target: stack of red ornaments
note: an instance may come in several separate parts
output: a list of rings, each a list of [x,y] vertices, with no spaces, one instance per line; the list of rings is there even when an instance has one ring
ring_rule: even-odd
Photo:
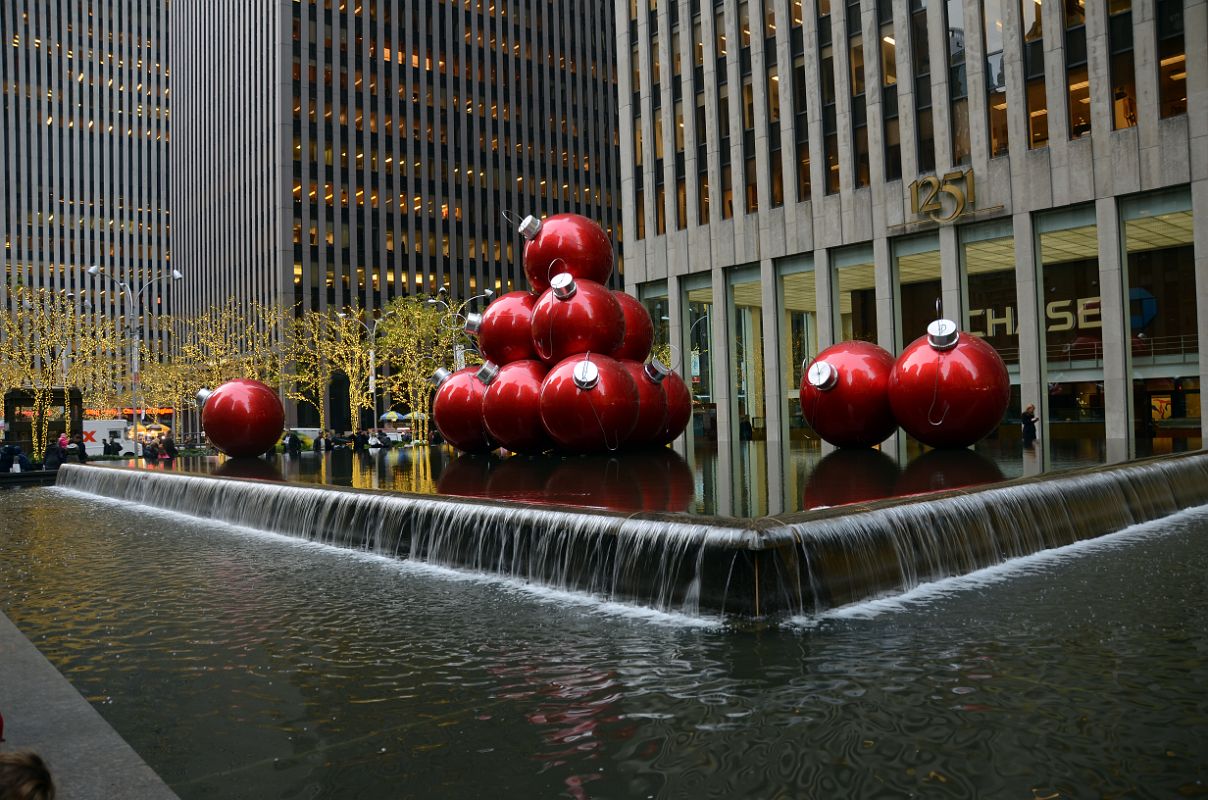
[[[691,396],[681,377],[650,356],[654,332],[651,316],[636,298],[604,286],[613,270],[614,256],[610,239],[597,223],[578,214],[557,214],[545,219],[527,216],[518,228],[524,239],[523,264],[532,292],[514,291],[496,298],[481,315],[469,314],[465,331],[477,337],[479,351],[487,363],[451,373],[440,369],[434,377],[439,385],[432,410],[435,424],[446,440],[463,452],[483,452],[502,447],[514,453],[535,454],[551,450],[575,453],[597,452],[665,445],[681,435],[691,416]]]

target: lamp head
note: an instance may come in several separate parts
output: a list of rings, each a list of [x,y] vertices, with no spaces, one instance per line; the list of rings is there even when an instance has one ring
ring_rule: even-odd
[[[99,274],[100,270],[100,266],[95,264],[88,268],[87,273],[92,276]]]
[[[173,269],[171,273],[172,280],[180,280],[183,278],[183,274],[177,269]]]

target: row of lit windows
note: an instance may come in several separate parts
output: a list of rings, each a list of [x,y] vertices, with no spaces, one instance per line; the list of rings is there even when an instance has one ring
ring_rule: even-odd
[[[945,0],[938,13],[944,13],[951,131],[951,164],[967,164],[971,157],[965,25],[962,0]],[[917,164],[921,173],[936,169],[927,0],[909,0]],[[1012,0],[983,0],[981,26],[969,33],[984,36],[986,59],[984,78],[991,157],[1007,153],[1006,93],[1001,4]],[[859,0],[845,0],[849,76],[853,186],[868,186],[871,177],[865,102],[867,87]],[[881,91],[885,178],[893,181],[902,177],[897,95],[898,67],[891,0],[876,0],[881,76],[874,84]],[[1157,0],[1160,109],[1162,118],[1186,112],[1185,55],[1181,0]],[[1076,139],[1090,132],[1091,82],[1087,73],[1084,2],[1074,0],[1063,5],[1069,139]],[[839,192],[840,178],[831,0],[816,0],[825,192]],[[1113,127],[1119,129],[1136,125],[1136,92],[1132,55],[1131,0],[1106,0],[1110,16],[1109,35]],[[1035,0],[1016,0],[1021,4],[1029,147],[1045,146],[1049,140],[1040,3]],[[744,0],[737,5],[742,71],[743,180],[746,212],[758,211],[756,160],[753,145],[755,110],[750,58],[752,0]],[[762,17],[765,40],[767,116],[771,138],[768,159],[772,206],[782,205],[784,197],[780,137],[781,117],[774,6],[768,1]],[[718,125],[721,143],[721,218],[733,215],[733,178],[730,165],[730,123],[725,6],[714,8]],[[796,55],[793,62],[793,132],[796,148],[798,201],[809,200],[811,190],[805,55]],[[650,66],[654,91],[653,130],[655,169],[656,235],[665,233],[663,174],[664,141],[660,88],[663,82],[658,32],[651,33]],[[634,155],[638,240],[645,235],[643,170],[644,160],[641,106],[637,101],[642,68],[637,42],[632,45],[630,69],[635,96]],[[705,151],[705,94],[696,92],[696,130],[700,189],[698,224],[709,222],[709,192]],[[675,100],[672,141],[679,161],[686,150],[683,101]],[[803,52],[803,0],[792,0],[792,52]],[[688,224],[684,175],[677,175],[676,225],[681,230]],[[704,64],[704,35],[700,16],[693,20],[694,68]],[[679,26],[671,30],[673,82],[682,80]]]

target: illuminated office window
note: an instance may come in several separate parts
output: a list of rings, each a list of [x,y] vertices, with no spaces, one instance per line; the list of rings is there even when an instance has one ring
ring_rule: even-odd
[[[963,10],[963,0],[948,0],[946,4],[947,26],[948,76],[951,124],[952,164],[967,164],[970,159],[970,142],[967,76],[965,57],[965,39],[966,35]]]
[[[1089,77],[1087,66],[1087,50],[1085,24],[1085,9],[1080,2],[1066,2],[1063,7],[1065,30],[1065,60],[1067,69],[1069,133],[1072,140],[1091,132]]]
[[[987,97],[987,109],[989,133],[989,149],[991,157],[1007,154],[1008,147],[1007,96],[1005,62],[1003,56],[1003,31],[1002,0],[983,0],[982,8],[985,50],[987,54],[985,74]]]
[[[1187,113],[1186,57],[1184,35],[1183,0],[1157,0],[1157,25],[1159,68],[1159,107],[1162,118]]]
[[[1038,0],[1021,0],[1021,14],[1023,37],[1023,64],[1027,104],[1026,108],[1030,148],[1047,146],[1049,135],[1047,101],[1045,86],[1043,30],[1042,21],[1042,6]]]
[[[1118,130],[1135,126],[1137,122],[1137,105],[1133,37],[1132,0],[1108,0],[1108,37],[1112,91],[1113,128]]]
[[[807,93],[804,56],[798,55],[793,60],[793,106],[794,114],[793,127],[796,152],[797,202],[809,201],[811,188],[807,101]]]
[[[920,171],[933,171],[935,167],[935,150],[932,109],[929,47],[927,33],[927,21],[926,0],[910,0],[911,16],[911,44],[913,60],[916,122],[916,138],[918,167]]]

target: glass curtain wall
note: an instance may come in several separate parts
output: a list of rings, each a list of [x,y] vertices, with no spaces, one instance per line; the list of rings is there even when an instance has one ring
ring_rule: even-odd
[[[1139,456],[1199,449],[1201,444],[1196,287],[1193,245],[1193,222],[1188,191],[1178,191],[1130,199],[1121,204],[1122,227],[1128,263],[1129,312],[1127,317],[1132,363],[1135,453]]]
[[[1094,207],[1086,206],[1036,217],[1036,225],[1042,268],[1049,403],[1047,426],[1048,445],[1053,467],[1103,462],[1106,455],[1101,299],[1100,294],[1097,232]],[[1040,436],[1043,441],[1046,434],[1042,427]]]
[[[835,251],[832,257],[833,281],[835,300],[832,305],[835,310],[835,341],[858,340],[878,343],[875,281],[875,268],[871,246],[861,246]]]
[[[809,256],[797,256],[785,260],[777,265],[780,332],[781,375],[785,377],[782,389],[782,435],[786,507],[794,508],[802,496],[810,471],[821,455],[821,440],[805,422],[801,412],[799,393],[806,365],[816,357],[820,349],[818,335],[816,286],[813,259]]]
[[[1012,222],[1008,219],[975,226],[968,226],[960,231],[962,263],[965,277],[966,314],[964,328],[993,346],[1005,362],[1011,379],[1011,398],[999,438],[1009,440],[1018,438],[1021,406],[1019,379],[1018,311],[1016,285],[1015,252]]]
[[[637,288],[639,299],[650,315],[654,326],[654,334],[652,354],[666,366],[678,366],[678,353],[673,354],[671,346],[668,290],[665,280],[641,285]]]
[[[941,266],[938,239],[934,234],[897,240],[893,242],[895,287],[897,316],[896,333],[900,348],[888,348],[895,354],[926,332],[927,325],[935,319],[940,311],[939,302],[942,295]],[[911,458],[923,451],[922,444],[905,434],[906,456]]]
[[[715,449],[717,440],[717,422],[716,405],[713,393],[711,315],[714,300],[710,274],[691,275],[683,281],[683,295],[682,300],[684,341],[682,347],[686,368],[684,372],[693,400],[693,414],[690,428],[694,446]]]
[[[759,266],[732,269],[727,274],[728,293],[727,323],[729,343],[729,385],[733,393],[731,412],[731,439],[733,443],[733,485],[736,511],[745,514],[763,513],[767,503],[767,442],[762,287]]]

